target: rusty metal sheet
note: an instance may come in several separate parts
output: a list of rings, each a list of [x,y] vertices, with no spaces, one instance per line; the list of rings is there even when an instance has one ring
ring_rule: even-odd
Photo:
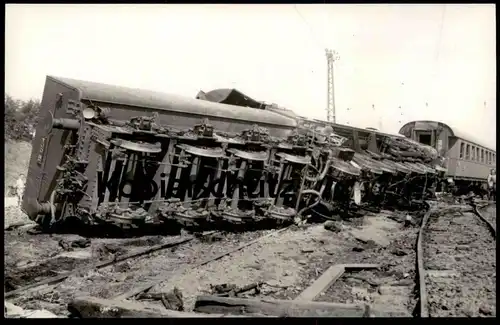
[[[394,166],[395,165],[396,166],[398,170],[404,173],[408,173],[407,174],[411,172],[412,170],[410,168],[399,162],[392,162]]]
[[[373,163],[358,156],[356,158],[356,155],[353,159],[353,161],[362,167],[376,174],[381,174],[384,172],[379,168]]]
[[[306,165],[309,165],[311,162],[311,158],[308,156],[299,156],[283,153],[277,153],[276,156],[281,157],[285,160],[289,162]]]
[[[410,171],[409,169],[404,166],[402,166],[393,161],[385,159],[381,161],[381,162],[390,167],[394,169],[399,172],[405,173],[409,173]]]
[[[359,176],[360,174],[360,169],[359,169],[344,161],[336,158],[332,158],[332,163],[331,167],[336,169],[344,173],[355,176]]]
[[[195,156],[200,156],[212,158],[220,158],[225,156],[225,154],[222,148],[201,148],[184,144],[180,144],[176,146],[190,154],[197,155]]]
[[[381,161],[380,160],[370,159],[375,165],[383,171],[392,174],[396,174],[397,172],[398,171],[394,168],[385,164]]]
[[[359,160],[362,161],[366,162],[369,166],[375,170],[392,174],[394,174],[397,172],[393,169],[395,168],[390,168],[390,167],[380,163],[381,162],[370,157],[369,154],[355,153],[354,157]]]
[[[227,151],[231,153],[240,158],[247,159],[245,160],[261,161],[265,161],[267,160],[269,156],[267,152],[266,151],[256,152],[249,152],[236,149],[228,149]]]
[[[420,174],[424,174],[427,172],[421,168],[413,163],[409,162],[405,162],[405,165],[412,169],[413,172]]]
[[[413,163],[428,173],[435,174],[436,172],[436,170],[435,169],[418,162]]]
[[[425,174],[429,172],[427,168],[414,162],[411,162],[412,166],[414,166],[415,169],[419,170],[421,174]]]

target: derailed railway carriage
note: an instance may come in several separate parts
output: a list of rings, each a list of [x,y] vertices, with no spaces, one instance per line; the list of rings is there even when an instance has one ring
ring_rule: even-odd
[[[283,223],[310,213],[327,219],[334,212],[347,212],[364,204],[382,204],[396,198],[409,202],[417,197],[421,199],[437,173],[428,157],[419,147],[369,130],[367,138],[357,139],[361,132],[326,123],[309,125],[293,114],[270,109],[247,98],[236,105],[210,100],[210,94],[194,99],[154,92],[49,76],[46,81],[40,112],[41,116],[35,136],[22,206],[31,219],[45,226],[58,225],[69,219],[78,220],[90,225],[111,224],[126,228],[136,228],[146,224],[174,224],[187,227],[246,226],[262,222]],[[402,151],[386,148],[395,143],[411,151],[410,155],[403,155]]]
[[[141,205],[146,213],[168,206],[175,211],[189,199],[193,201],[204,195],[212,196],[206,204],[215,203],[216,198],[231,191],[238,192],[237,183],[233,180],[234,189],[221,179],[229,177],[228,172],[238,171],[236,178],[257,177],[252,171],[267,162],[270,152],[262,143],[263,138],[285,138],[291,135],[297,124],[295,120],[267,111],[258,111],[251,108],[227,105],[153,92],[49,76],[46,81],[41,107],[42,120],[37,127],[29,169],[23,207],[31,218],[39,221],[49,219],[53,223],[68,216],[90,219],[99,214],[103,219],[124,218],[123,222],[145,219],[136,213],[132,218],[120,217],[132,206]],[[289,157],[285,156],[281,165],[285,163]],[[207,183],[201,182],[204,176]]]
[[[496,166],[496,151],[483,143],[471,134],[466,134],[457,128],[452,128],[443,122],[424,120],[407,122],[400,130],[399,133],[415,141],[434,147],[445,160],[444,165],[446,172],[445,176],[454,180],[457,185],[458,194],[463,194],[467,193],[471,190],[481,192],[480,188],[485,189],[487,185],[486,182],[490,170]]]

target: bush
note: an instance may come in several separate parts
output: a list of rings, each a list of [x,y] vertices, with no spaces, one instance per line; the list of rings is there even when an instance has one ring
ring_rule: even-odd
[[[38,115],[40,107],[40,102],[37,100],[32,100],[26,101],[13,99],[10,95],[5,95],[4,99],[5,113],[5,139],[31,141],[32,139],[32,134],[35,129],[39,117]]]

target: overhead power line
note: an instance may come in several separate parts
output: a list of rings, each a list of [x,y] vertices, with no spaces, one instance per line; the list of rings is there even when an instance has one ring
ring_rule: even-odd
[[[325,47],[323,44],[324,42],[321,41],[314,31],[314,30],[307,20],[305,18],[300,12],[298,9],[296,4],[294,4],[294,8],[297,13],[306,26],[307,26],[312,38],[318,47],[320,47],[322,51]]]
[[[429,93],[435,88],[437,76],[439,70],[440,62],[440,58],[442,42],[443,33],[445,17],[446,13],[446,4],[443,4],[442,7],[440,22],[436,45],[434,57],[434,68],[432,73],[430,82],[428,84],[428,88],[429,88],[427,93],[431,98],[428,98],[428,101],[432,99],[432,94]]]

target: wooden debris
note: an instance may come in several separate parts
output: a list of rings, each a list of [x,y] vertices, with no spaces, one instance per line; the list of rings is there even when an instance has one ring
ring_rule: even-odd
[[[202,314],[190,312],[184,312],[165,309],[157,306],[143,304],[138,302],[120,301],[104,299],[92,297],[78,297],[69,304],[68,309],[75,315],[82,318],[188,318],[192,317],[201,318],[214,318],[227,317],[226,315],[218,314]]]
[[[241,245],[234,249],[225,252],[214,257],[195,264],[182,269],[183,272],[190,269],[194,269],[198,267],[220,259],[234,252],[238,251],[259,241],[263,239],[277,234],[284,231],[290,227],[287,227],[280,229]],[[131,290],[118,296],[114,297],[114,299],[119,300],[124,300],[135,296],[150,289],[161,282],[165,281],[165,278],[160,278],[162,279],[155,280],[145,285],[134,288]]]
[[[27,222],[18,222],[7,225],[4,225],[4,230],[6,231],[10,231],[21,228],[30,228],[38,226],[37,225],[37,224],[31,221]]]
[[[238,288],[234,291],[235,295],[237,295],[251,290],[255,290],[257,294],[258,293],[260,292],[259,287],[263,284],[261,283],[254,283]]]
[[[81,268],[55,276],[55,277],[48,278],[36,283],[31,284],[17,289],[12,291],[6,292],[4,298],[12,297],[29,289],[37,287],[48,284],[54,284],[64,280],[70,276],[79,272],[102,268],[111,265],[131,258],[140,256],[148,254],[152,252],[178,245],[188,242],[194,239],[194,236],[189,238],[183,239],[178,241],[166,243],[147,248],[143,250],[138,251],[127,254],[94,264],[87,267]]]
[[[172,291],[163,293],[144,293],[140,294],[137,298],[139,300],[143,299],[156,300],[160,300],[165,307],[167,309],[179,311],[184,311],[184,306],[182,293],[176,286]]]
[[[237,289],[237,286],[233,284],[223,284],[219,285],[210,285],[211,287],[212,294],[220,295],[222,294],[226,294]]]
[[[347,304],[288,300],[265,300],[211,296],[199,296],[196,301],[194,311],[206,313],[217,313],[239,315],[258,314],[281,317],[363,317],[369,314],[369,306],[362,304]]]
[[[353,264],[342,264],[346,270],[347,271],[355,271],[372,269],[376,269],[380,268],[380,265],[378,264],[370,264],[358,263],[360,264],[355,263]]]
[[[238,287],[235,285],[225,284],[212,286],[212,294],[214,294],[218,296],[228,296],[233,297],[245,292],[252,290],[255,290],[257,294],[260,292],[260,287],[263,283],[259,282],[261,283],[253,283],[242,287]]]
[[[295,300],[299,300],[312,301],[316,299],[322,292],[326,290],[345,273],[345,269],[343,265],[334,265],[329,268],[315,281],[298,296]]]
[[[295,300],[313,301],[323,292],[327,290],[336,281],[343,275],[346,270],[354,270],[371,269],[378,268],[380,265],[372,264],[337,264],[339,265],[334,265],[329,268],[315,281],[298,296]]]

